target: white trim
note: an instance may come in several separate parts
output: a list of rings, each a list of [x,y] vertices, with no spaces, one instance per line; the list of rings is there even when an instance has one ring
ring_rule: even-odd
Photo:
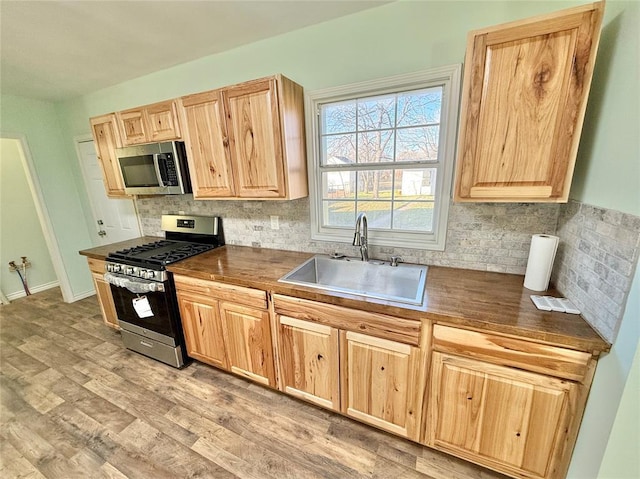
[[[57,287],[61,284],[57,281],[47,283],[43,284],[33,287],[29,286],[29,289],[32,295],[33,294],[40,292]],[[23,297],[27,296],[24,290],[20,290],[15,292],[9,293],[6,297],[11,301]]]
[[[96,212],[96,206],[92,200],[88,187],[87,181],[88,173],[84,164],[80,150],[80,143],[94,141],[92,134],[86,134],[84,135],[80,135],[73,138],[77,158],[82,176],[84,188],[88,199],[89,205],[93,219],[93,224],[90,226],[89,231],[95,231],[95,240],[102,244],[101,238],[97,234],[97,223],[96,223],[98,216]]]
[[[9,133],[0,131],[0,137],[2,138],[18,140],[22,149],[23,166],[25,171],[25,175],[33,198],[35,207],[51,259],[52,264],[57,277],[64,301],[67,302],[73,302],[73,293],[60,251],[59,245],[56,237],[54,231],[38,179],[26,137],[24,134]]]
[[[305,104],[307,132],[307,159],[308,163],[311,230],[311,240],[339,242],[351,242],[353,231],[345,228],[332,228],[322,227],[320,192],[318,172],[319,157],[318,116],[317,104],[327,101],[335,102],[359,96],[374,95],[439,85],[443,86],[443,94],[440,125],[445,135],[441,137],[439,162],[440,166],[435,197],[439,203],[437,212],[433,220],[435,234],[418,232],[392,231],[369,231],[369,243],[373,245],[403,247],[431,250],[444,251],[445,245],[449,206],[451,201],[457,132],[457,122],[459,110],[461,65],[456,64],[420,72],[400,75],[308,92],[305,96]]]
[[[73,302],[77,301],[93,296],[97,294],[95,290],[90,290],[76,294],[73,298]]]
[[[93,222],[88,231],[95,231],[95,235],[94,240],[102,245],[106,244],[97,233],[97,225],[98,215],[96,210],[96,206],[93,201],[89,190],[88,177],[87,171],[79,147],[81,143],[92,141],[95,145],[95,140],[91,134],[86,134],[73,137],[76,154],[81,170],[84,188],[89,202],[91,213],[93,218]],[[135,213],[139,237],[143,236],[143,230],[140,216],[138,212],[137,197],[133,196],[125,199],[131,199]]]

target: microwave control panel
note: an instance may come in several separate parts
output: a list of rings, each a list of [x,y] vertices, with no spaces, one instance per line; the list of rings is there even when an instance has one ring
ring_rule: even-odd
[[[160,175],[164,186],[179,186],[178,173],[176,163],[174,157],[172,153],[160,153],[158,156],[158,166],[160,171]]]

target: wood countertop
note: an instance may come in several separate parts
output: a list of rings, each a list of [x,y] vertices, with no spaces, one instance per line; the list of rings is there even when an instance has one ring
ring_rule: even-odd
[[[168,270],[175,274],[266,290],[279,294],[410,319],[427,320],[480,330],[497,332],[596,354],[610,350],[610,345],[596,333],[580,315],[539,311],[530,300],[530,294],[539,294],[523,287],[523,276],[517,275],[431,266],[428,269],[424,304],[419,307],[398,304],[385,301],[277,282],[279,278],[315,254],[227,245],[169,265]],[[103,260],[109,252],[161,239],[156,237],[145,237],[81,251],[83,255]],[[543,294],[561,296],[557,291],[549,290]]]

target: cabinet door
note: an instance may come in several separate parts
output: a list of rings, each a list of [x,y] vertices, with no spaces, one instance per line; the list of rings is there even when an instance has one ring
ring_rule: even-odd
[[[275,387],[275,378],[272,349],[269,314],[267,311],[229,303],[221,302],[220,307],[225,343],[227,348],[230,370],[235,373],[269,386]]]
[[[339,378],[339,361],[338,330],[328,326],[279,315],[277,317],[280,361],[281,367],[281,377],[284,392],[309,401],[326,408],[340,411]]]
[[[571,382],[519,370],[435,352],[432,358],[432,368],[427,431],[427,444],[506,473],[529,477],[555,477],[553,473],[554,448],[560,449],[568,428],[567,423],[568,411],[572,409],[577,386]]]
[[[105,281],[103,277],[105,272],[105,261],[100,260],[93,258],[87,258],[98,300],[101,310],[104,322],[108,326],[118,330],[120,329],[114,302],[111,290],[110,284]]]
[[[456,182],[456,200],[479,201],[532,201],[567,202],[597,49],[604,1],[552,14],[481,30],[470,32],[465,63],[465,74],[462,101]]]
[[[134,109],[123,111],[117,113],[123,145],[128,146],[145,143],[149,142],[148,137],[144,112],[144,108],[137,108]]]
[[[225,348],[218,301],[207,297],[182,291],[178,291],[177,295],[187,349],[187,353],[190,357],[221,368],[227,369],[228,365]]]
[[[120,138],[118,132],[115,113],[93,118],[90,121],[97,154],[98,162],[102,170],[106,193],[110,197],[121,197],[125,195],[123,182],[115,151],[116,148],[121,147]]]
[[[212,91],[181,98],[185,140],[188,151],[187,157],[189,162],[194,198],[211,198],[235,196],[231,165],[229,157],[228,140],[221,95],[219,91]]]
[[[266,79],[243,84],[223,90],[230,144],[230,151],[234,169],[236,191],[239,197],[285,197],[283,151],[276,83],[276,79]]]
[[[175,100],[170,100],[150,105],[145,108],[146,122],[147,120],[148,141],[151,142],[173,140],[181,138],[176,102]]]
[[[416,394],[421,370],[418,349],[404,344],[351,332],[341,331],[342,353],[341,357],[343,400],[342,409],[347,415],[394,433],[417,441],[419,433],[418,423],[419,419],[419,408]]]

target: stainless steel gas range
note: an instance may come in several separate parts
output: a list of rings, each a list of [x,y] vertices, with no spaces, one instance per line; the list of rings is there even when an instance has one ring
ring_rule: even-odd
[[[162,228],[165,233],[165,239],[127,249],[111,252],[106,259],[105,280],[110,283],[123,341],[127,348],[178,368],[183,367],[188,361],[172,275],[165,266],[224,245],[224,237],[220,218],[216,217],[173,215],[162,215]]]

